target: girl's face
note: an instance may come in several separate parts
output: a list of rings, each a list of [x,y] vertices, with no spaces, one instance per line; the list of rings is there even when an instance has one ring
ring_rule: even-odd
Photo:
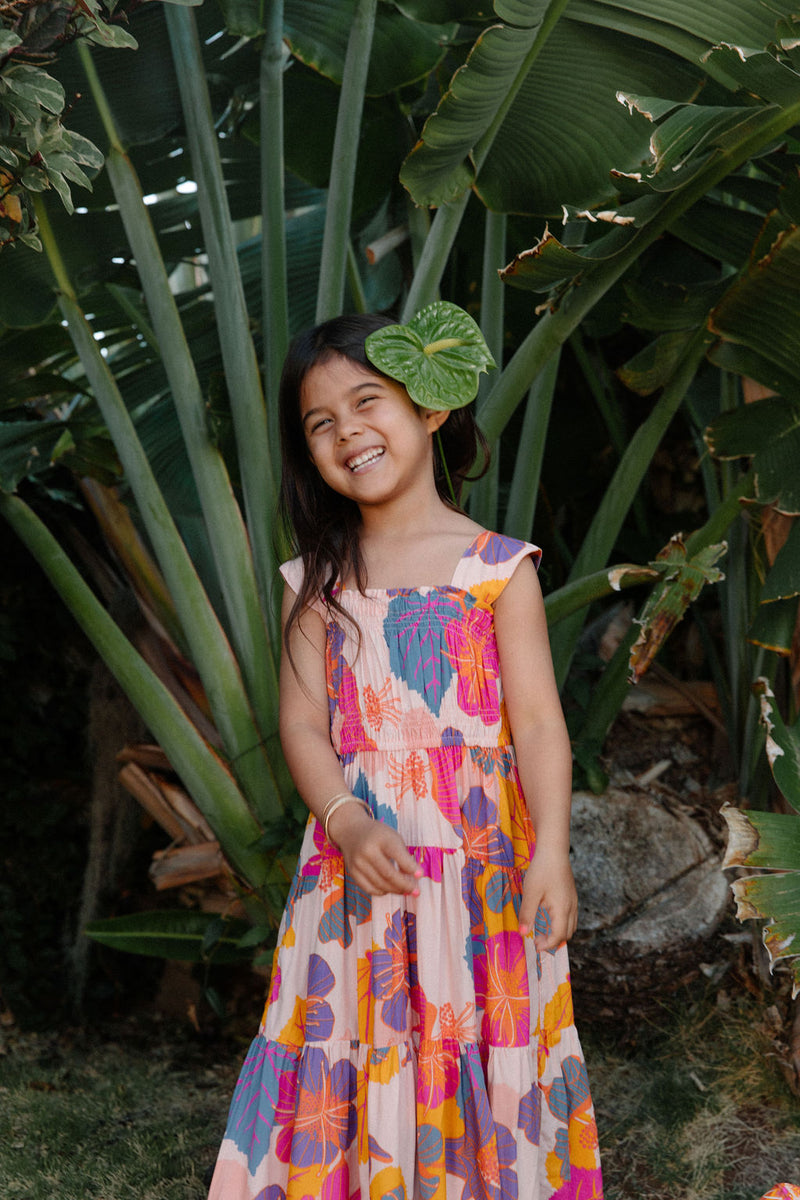
[[[448,413],[418,408],[410,399],[404,386],[338,354],[308,370],[303,381],[300,398],[300,416],[310,457],[323,479],[333,489],[360,504],[379,504],[395,498],[411,488],[433,488],[432,435],[446,419]]]

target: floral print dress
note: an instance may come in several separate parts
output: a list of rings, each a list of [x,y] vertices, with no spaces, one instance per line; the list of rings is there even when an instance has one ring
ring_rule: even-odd
[[[345,877],[341,856],[311,816],[279,934],[266,1010],[237,1085],[208,1200],[379,1200],[598,1200],[602,1195],[596,1128],[584,1061],[574,1024],[566,946],[538,955],[532,938],[519,935],[517,918],[523,879],[536,841],[518,779],[499,675],[492,607],[523,557],[540,558],[536,546],[484,532],[467,547],[449,586],[340,592],[340,601],[358,624],[334,618],[318,603],[327,624],[327,671],[331,735],[351,791],[368,803],[375,817],[396,827],[424,872],[418,897],[397,894],[371,898]],[[303,568],[297,559],[280,568],[288,583],[297,591]]]

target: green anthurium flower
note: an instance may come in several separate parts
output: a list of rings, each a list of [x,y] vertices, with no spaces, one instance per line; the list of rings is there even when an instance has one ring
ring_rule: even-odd
[[[365,341],[366,354],[371,363],[386,375],[404,385],[414,403],[431,410],[450,410],[465,406],[477,396],[480,374],[496,365],[477,324],[462,308],[445,301],[437,301],[420,310],[408,324],[387,326],[370,334]]]

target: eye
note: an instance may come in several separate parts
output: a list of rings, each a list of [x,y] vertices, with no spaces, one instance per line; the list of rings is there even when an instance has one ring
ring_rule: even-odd
[[[331,419],[328,417],[321,417],[312,423],[310,431],[311,434],[315,433],[323,428],[330,423]]]
[[[371,395],[361,396],[358,400],[356,407],[360,408],[365,404],[367,404],[377,399],[377,397]]]

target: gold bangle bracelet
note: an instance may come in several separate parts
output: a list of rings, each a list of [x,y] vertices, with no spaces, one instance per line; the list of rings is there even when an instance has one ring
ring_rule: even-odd
[[[352,793],[348,792],[342,792],[334,795],[326,801],[322,808],[319,818],[320,823],[325,827],[328,814],[334,804],[341,799],[351,797]]]
[[[334,812],[344,805],[350,803],[356,803],[362,805],[372,819],[373,816],[372,811],[368,804],[363,800],[351,794],[344,794],[336,797],[326,805],[326,810],[323,822],[323,828],[327,841],[331,841],[328,831],[329,821]]]

